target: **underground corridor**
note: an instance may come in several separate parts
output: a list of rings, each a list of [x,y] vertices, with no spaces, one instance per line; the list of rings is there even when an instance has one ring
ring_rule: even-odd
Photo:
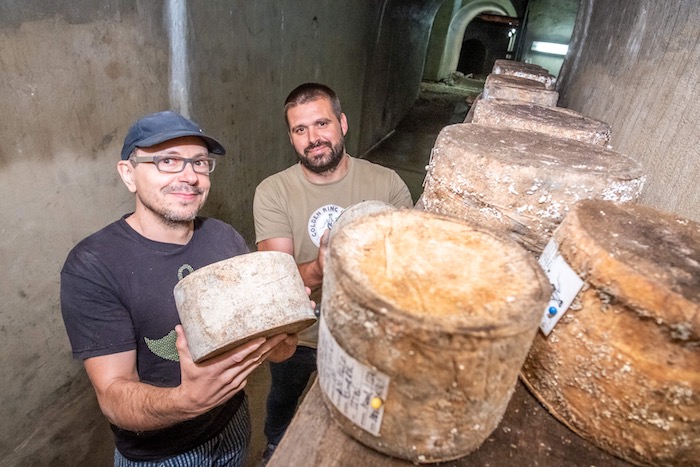
[[[378,343],[358,332],[344,353],[362,352],[367,344],[382,362],[401,361],[409,382],[394,395],[367,397],[369,418],[383,414],[384,437],[378,436],[335,406],[319,378],[311,381],[295,418],[267,466],[535,465],[551,466],[692,465],[700,454],[700,377],[697,347],[700,340],[700,161],[700,8],[688,0],[360,0],[354,1],[134,0],[78,1],[0,0],[0,109],[6,117],[0,129],[6,143],[0,154],[2,228],[0,254],[8,271],[1,283],[0,336],[3,378],[0,411],[0,466],[113,466],[115,439],[81,360],[74,358],[61,313],[61,271],[68,254],[80,241],[134,210],[134,199],[115,170],[127,130],[139,116],[170,109],[193,120],[227,148],[210,177],[212,187],[200,216],[219,219],[236,228],[251,251],[257,250],[253,205],[256,188],[263,180],[297,163],[283,111],[285,97],[300,83],[315,82],[330,86],[339,96],[348,127],[344,145],[349,155],[394,170],[408,187],[415,209],[372,216],[408,223],[400,235],[384,237],[357,260],[371,275],[394,266],[399,282],[379,281],[399,315],[448,303],[463,288],[482,298],[483,327],[456,315],[424,329],[409,319],[401,324],[420,338]],[[468,429],[483,437],[465,454],[461,429],[446,430],[454,414],[440,407],[484,401],[499,391],[494,371],[515,355],[521,356],[501,394],[501,408],[481,406],[491,427],[475,421]],[[259,467],[267,444],[262,430],[271,378],[267,361],[248,378],[246,389],[253,427],[245,467]],[[531,299],[538,313],[519,352],[506,350],[522,315],[513,308]],[[479,349],[488,336],[499,342],[487,363],[430,353]],[[490,323],[504,309],[509,318],[501,336]],[[439,236],[438,224],[450,232],[454,224],[477,233]],[[354,327],[335,324],[335,338]],[[482,337],[462,342],[465,328]],[[387,244],[402,254],[379,256]],[[433,446],[420,453],[413,437]],[[487,296],[503,298],[504,308],[489,303]],[[442,449],[457,454],[427,460]],[[451,390],[471,386],[478,395]],[[430,369],[409,380],[422,364]],[[376,370],[380,363],[356,364]],[[596,140],[582,141],[591,130]]]

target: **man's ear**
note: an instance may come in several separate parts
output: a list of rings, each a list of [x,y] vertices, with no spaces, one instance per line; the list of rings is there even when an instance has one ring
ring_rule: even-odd
[[[343,137],[347,134],[348,128],[348,124],[346,115],[342,112],[340,116],[340,121],[341,129]]]
[[[117,165],[117,170],[122,180],[129,190],[130,192],[135,193],[136,191],[136,187],[134,177],[134,166],[130,161],[120,160]]]

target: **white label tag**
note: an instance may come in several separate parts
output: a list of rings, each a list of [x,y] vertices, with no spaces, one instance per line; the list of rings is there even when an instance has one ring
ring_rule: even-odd
[[[539,259],[539,264],[542,267],[554,289],[548,305],[545,309],[540,325],[541,330],[545,336],[548,336],[553,328],[568,309],[576,296],[583,286],[583,282],[576,273],[566,262],[560,254],[557,243],[551,238]]]
[[[361,363],[346,353],[339,345],[330,332],[322,316],[319,322],[319,337],[317,353],[318,378],[321,389],[341,413],[355,424],[375,436],[379,436],[384,410],[384,402],[387,396],[390,379],[387,375]]]

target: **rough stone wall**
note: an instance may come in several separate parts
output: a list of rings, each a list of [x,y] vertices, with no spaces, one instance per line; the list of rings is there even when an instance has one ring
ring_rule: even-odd
[[[631,2],[624,0],[583,0],[572,39],[572,49],[563,66],[559,81],[560,97],[559,104],[609,123],[612,128],[612,144],[614,148],[640,161],[648,176],[647,184],[640,202],[700,221],[700,190],[697,182],[700,177],[700,107],[700,29],[700,9],[695,1],[673,0],[662,2],[647,0]]]
[[[0,465],[104,465],[111,458],[111,436],[80,364],[72,360],[59,309],[59,272],[67,253],[78,241],[132,209],[133,201],[114,170],[124,134],[134,119],[145,113],[183,105],[170,99],[173,56],[169,39],[168,1],[136,0],[72,1],[0,0],[0,110],[2,114],[0,158],[0,211],[5,216],[0,232],[0,256],[7,272],[0,284],[0,375]],[[337,90],[350,120],[349,151],[358,155],[391,130],[417,95],[421,77],[414,64],[424,64],[420,38],[427,38],[430,22],[422,20],[420,3],[366,0],[342,3],[333,0],[285,2],[270,0],[189,0],[185,19],[188,87],[183,93],[191,117],[223,142],[230,152],[213,175],[213,192],[205,213],[233,223],[253,244],[252,197],[257,181],[295,162],[281,112],[282,101],[293,87],[305,81],[323,81]],[[362,135],[363,119],[372,121],[373,132]]]

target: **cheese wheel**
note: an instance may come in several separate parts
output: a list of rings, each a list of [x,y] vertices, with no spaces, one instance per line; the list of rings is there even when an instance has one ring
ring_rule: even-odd
[[[543,84],[547,90],[555,90],[556,78],[548,72],[548,70],[536,64],[530,64],[522,62],[504,59],[499,59],[494,62],[492,69],[492,73],[523,78],[539,82]]]
[[[549,107],[540,105],[493,98],[495,99],[483,99],[474,105],[474,110],[471,122],[477,124],[501,128],[509,128],[543,133],[553,137],[572,139],[586,143],[607,146],[611,137],[611,129],[609,124],[583,115],[575,111],[560,107]]]
[[[575,205],[553,236],[562,257],[585,283],[570,308],[546,338],[538,332],[522,373],[522,379],[542,403],[559,419],[583,437],[611,453],[638,464],[669,465],[696,465],[700,457],[700,224],[645,206],[586,199]]]
[[[507,75],[497,75],[492,73],[488,75],[485,81],[483,93],[483,99],[496,98],[525,102],[552,107],[556,106],[559,95],[557,91],[547,90],[545,85],[537,81],[519,77]]]
[[[316,319],[295,261],[290,254],[273,251],[249,253],[214,263],[194,271],[178,282],[174,289],[175,302],[193,360],[199,362],[213,357],[243,344],[258,337],[266,337],[283,333],[294,334],[312,325]]]
[[[359,218],[378,212],[382,212],[395,209],[396,207],[383,201],[375,200],[365,200],[346,207],[333,224],[330,232],[329,241],[331,241],[335,234],[346,225],[354,221]]]
[[[554,230],[574,203],[582,199],[597,198],[623,202],[637,201],[645,180],[639,164],[627,156],[609,149],[572,140],[550,137],[537,133],[508,129],[499,129],[473,124],[456,124],[443,128],[436,140],[428,167],[420,202],[424,210],[469,220],[511,236],[532,252],[540,254]]]
[[[462,457],[477,449],[499,424],[514,390],[517,376],[535,333],[541,309],[546,305],[551,289],[534,257],[514,242],[460,220],[417,210],[396,210],[368,215],[343,226],[332,238],[324,272],[321,326],[328,330],[319,334],[318,357],[319,384],[331,415],[343,430],[364,444],[386,454],[419,463],[439,462]],[[376,423],[376,433],[363,425],[364,421]]]
[[[474,112],[477,105],[482,99],[483,101],[483,93],[479,93],[474,100],[472,104],[471,104],[463,122],[464,123],[471,123],[473,118]]]

